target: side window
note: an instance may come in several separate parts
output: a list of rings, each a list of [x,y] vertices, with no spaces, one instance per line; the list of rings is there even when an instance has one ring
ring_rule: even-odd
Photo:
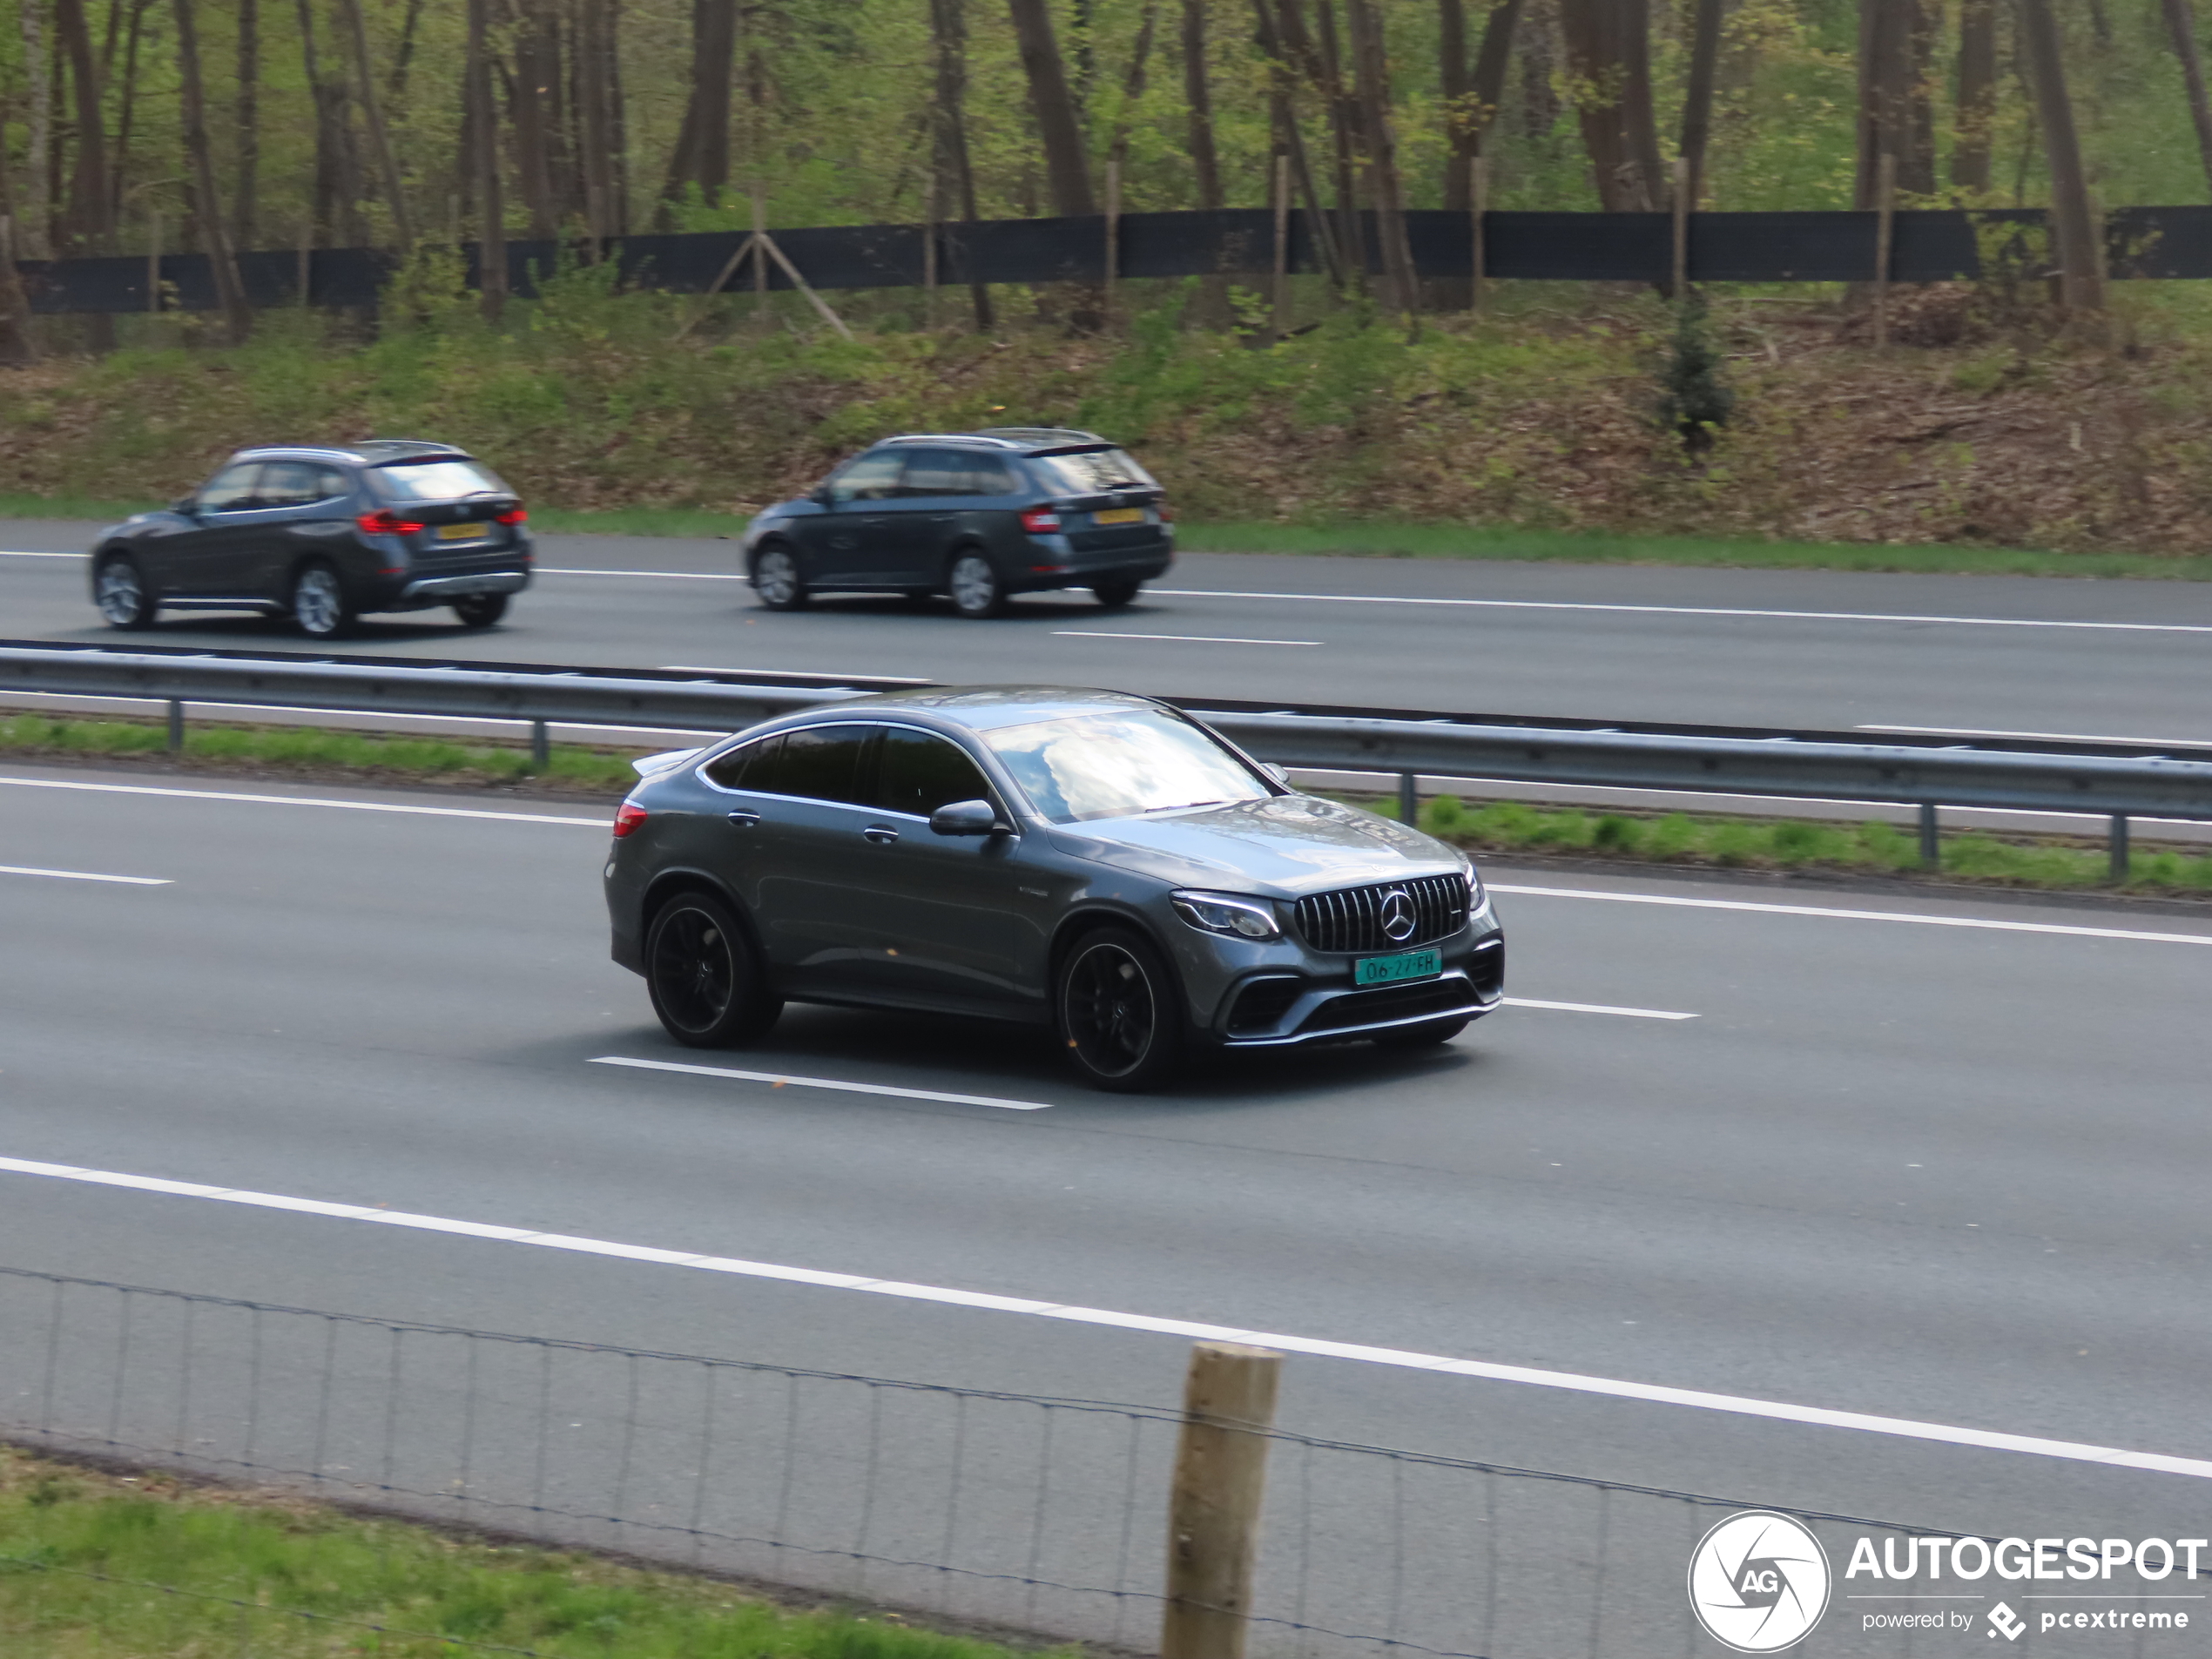
[[[894,449],[864,454],[834,475],[828,487],[831,499],[838,503],[887,500],[896,494],[906,458],[904,451]]]
[[[1015,494],[1019,488],[1011,471],[1003,459],[995,455],[979,453],[970,455],[968,458],[970,473],[969,493],[992,496]]]
[[[325,466],[317,468],[314,500],[320,501],[350,496],[354,493],[354,484],[347,474],[340,469]]]
[[[779,751],[783,740],[780,733],[743,746],[717,759],[705,768],[707,778],[725,789],[765,791],[773,786],[765,780],[772,777]]]
[[[910,728],[893,727],[885,731],[878,759],[875,805],[889,811],[927,817],[941,806],[959,801],[995,799],[995,792],[973,759],[953,742],[940,736]]]
[[[924,449],[910,450],[900,495],[907,496],[936,496],[975,494],[969,455],[956,449]]]
[[[756,780],[749,767],[744,788],[819,800],[860,805],[866,804],[867,752],[879,728],[857,724],[798,728],[786,732],[772,768],[765,769],[765,780]]]
[[[226,469],[198,492],[197,503],[199,510],[212,512],[246,510],[255,505],[255,482],[265,464],[258,462],[241,463]]]
[[[254,495],[257,506],[268,509],[297,507],[309,504],[318,499],[317,474],[320,469],[313,463],[293,461],[266,462]]]

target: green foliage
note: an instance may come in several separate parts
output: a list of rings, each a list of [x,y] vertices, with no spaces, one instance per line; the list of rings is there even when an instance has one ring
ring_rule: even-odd
[[[1737,396],[1726,378],[1723,358],[1704,299],[1694,293],[1676,302],[1673,330],[1659,374],[1661,394],[1657,415],[1663,427],[1677,435],[1689,455],[1702,455],[1710,451],[1733,413]]]

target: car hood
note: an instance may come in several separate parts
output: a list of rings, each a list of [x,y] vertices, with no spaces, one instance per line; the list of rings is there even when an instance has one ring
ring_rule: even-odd
[[[1289,794],[1270,799],[1150,816],[1099,820],[1055,827],[1053,835],[1070,853],[1182,886],[1294,898],[1308,893],[1456,870],[1464,863],[1454,849],[1416,830],[1318,797]]]

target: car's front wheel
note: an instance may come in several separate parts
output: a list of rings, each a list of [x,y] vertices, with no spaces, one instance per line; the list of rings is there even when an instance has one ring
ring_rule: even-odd
[[[760,552],[753,566],[752,583],[759,604],[765,609],[779,611],[794,610],[805,607],[808,597],[794,553],[782,544],[772,544]]]
[[[984,620],[999,615],[1004,609],[1006,597],[999,574],[989,560],[979,552],[971,550],[959,555],[953,562],[948,576],[948,589],[956,611],[963,617]]]
[[[136,561],[125,554],[107,558],[99,565],[95,585],[96,603],[104,620],[118,630],[138,631],[152,626],[158,610]]]
[[[357,616],[334,567],[319,562],[306,565],[295,575],[291,597],[292,616],[300,631],[313,638],[336,638],[350,631]]]
[[[502,618],[509,606],[509,596],[504,593],[482,593],[463,596],[453,601],[451,608],[462,626],[471,629],[482,629],[495,625]]]
[[[1074,1065],[1096,1086],[1118,1092],[1137,1092],[1157,1088],[1179,1068],[1185,1050],[1184,1025],[1174,981],[1161,954],[1138,934],[1125,927],[1109,927],[1090,934],[1076,943],[1061,967],[1055,1007],[1060,1032]]]
[[[1096,599],[1103,607],[1117,608],[1128,605],[1137,597],[1141,584],[1137,580],[1114,580],[1096,584],[1090,589]]]
[[[649,992],[655,1012],[670,1035],[686,1046],[706,1048],[737,1046],[753,1041],[768,1032],[781,1013],[782,1002],[769,989],[759,955],[724,900],[707,894],[689,891],[670,900],[655,914],[647,930],[644,954]]]

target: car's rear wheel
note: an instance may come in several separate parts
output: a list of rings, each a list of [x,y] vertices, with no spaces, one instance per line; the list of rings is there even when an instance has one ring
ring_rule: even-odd
[[[1085,935],[1069,954],[1059,974],[1055,1008],[1060,1033],[1074,1065],[1096,1086],[1116,1092],[1138,1092],[1159,1087],[1181,1066],[1187,1043],[1179,996],[1166,962],[1148,941],[1129,928],[1110,927]]]
[[[482,593],[463,596],[453,601],[451,608],[461,624],[469,629],[482,629],[495,625],[502,618],[509,606],[509,596],[504,593]]]
[[[1128,605],[1137,597],[1141,585],[1138,580],[1114,580],[1096,584],[1090,589],[1096,599],[1103,607],[1116,608]]]
[[[295,624],[303,633],[314,638],[336,638],[350,631],[357,617],[335,568],[319,561],[302,567],[294,577],[291,597],[291,610]]]
[[[98,567],[95,585],[96,602],[103,619],[114,628],[129,631],[143,630],[153,624],[158,609],[136,560],[125,554],[105,559]]]
[[[1374,1039],[1379,1046],[1391,1049],[1411,1049],[1440,1046],[1457,1037],[1471,1022],[1467,1018],[1459,1017],[1431,1021],[1380,1034]]]
[[[956,610],[963,617],[983,620],[1000,615],[1005,607],[1006,597],[999,574],[988,558],[972,549],[955,556],[948,575],[948,590]]]
[[[736,1046],[756,1040],[774,1025],[783,1003],[769,990],[758,954],[725,902],[708,894],[688,891],[671,899],[657,912],[648,928],[644,953],[649,992],[655,1012],[670,1035],[686,1046],[706,1048]]]
[[[754,561],[752,585],[761,607],[779,612],[804,608],[809,595],[801,577],[796,556],[790,549],[779,543],[765,548]]]

